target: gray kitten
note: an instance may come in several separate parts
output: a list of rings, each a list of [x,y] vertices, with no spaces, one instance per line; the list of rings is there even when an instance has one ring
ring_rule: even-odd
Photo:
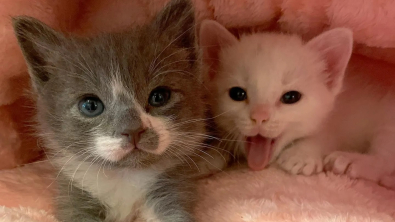
[[[193,9],[190,1],[176,0],[167,5],[152,22],[144,26],[120,33],[104,34],[90,38],[85,38],[61,34],[35,19],[27,17],[18,17],[13,20],[14,29],[19,43],[27,62],[37,100],[39,131],[54,161],[60,172],[58,176],[59,192],[57,211],[57,219],[66,222],[118,222],[141,221],[181,222],[194,221],[191,213],[194,201],[191,181],[188,177],[194,172],[187,163],[193,161],[194,155],[202,156],[206,134],[205,113],[204,94],[200,76],[199,54],[196,46]]]

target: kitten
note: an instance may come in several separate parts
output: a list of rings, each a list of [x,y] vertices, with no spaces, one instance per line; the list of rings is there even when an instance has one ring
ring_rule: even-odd
[[[324,145],[327,145],[327,133],[320,131],[321,126],[325,126],[331,119],[327,119],[334,107],[337,95],[341,92],[344,73],[352,52],[352,34],[349,30],[342,28],[334,29],[326,32],[305,43],[298,36],[272,33],[260,33],[241,36],[240,41],[216,21],[203,21],[200,32],[200,46],[204,49],[203,58],[208,67],[206,80],[211,92],[214,115],[220,115],[215,120],[223,132],[233,134],[237,139],[245,142],[238,142],[235,146],[244,147],[247,160],[249,167],[254,170],[261,170],[271,163],[277,162],[284,169],[293,173],[302,173],[308,175],[322,170]],[[315,139],[322,133],[324,138]]]
[[[186,162],[194,160],[188,155],[199,155],[206,134],[204,94],[200,73],[199,53],[196,46],[194,14],[192,4],[185,0],[176,0],[169,3],[150,23],[132,30],[119,33],[103,34],[95,37],[85,38],[61,34],[35,19],[27,17],[18,17],[13,20],[14,29],[28,66],[37,100],[39,129],[46,146],[51,152],[51,157],[59,171],[58,179],[59,191],[57,218],[65,222],[97,222],[101,221],[114,222],[144,221],[179,222],[194,221],[192,210],[194,200],[193,183],[189,178],[195,171]]]
[[[246,148],[248,164],[252,169],[261,170],[269,163],[277,162],[283,169],[294,174],[310,175],[321,171],[325,168],[339,174],[346,174],[353,178],[359,178],[379,182],[388,187],[394,187],[395,163],[391,160],[395,155],[394,145],[395,107],[393,103],[395,80],[393,76],[395,68],[387,64],[375,62],[355,56],[350,60],[352,49],[352,33],[347,29],[339,28],[328,31],[305,43],[296,35],[270,34],[255,34],[241,37],[239,41],[223,27],[216,22],[208,21],[202,23],[200,37],[201,47],[205,49],[203,58],[209,66],[208,79],[215,98],[214,113],[221,114],[216,121],[224,132],[234,134],[241,139],[247,138],[247,143],[238,145]]]

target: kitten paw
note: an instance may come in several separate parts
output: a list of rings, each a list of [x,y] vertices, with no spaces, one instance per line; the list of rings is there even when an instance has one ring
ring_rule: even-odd
[[[197,169],[198,167],[198,172],[197,172],[199,177],[207,177],[220,172],[225,168],[227,164],[227,160],[222,157],[216,156],[212,157],[214,158],[209,157],[208,159],[199,161],[196,164]]]
[[[322,172],[323,168],[323,158],[318,153],[312,152],[310,150],[299,147],[292,147],[284,151],[279,155],[281,156],[277,159],[277,163],[286,171],[292,174],[302,174],[308,176],[317,173]]]
[[[343,174],[347,175],[351,178],[356,179],[364,179],[376,182],[380,182],[381,178],[385,178],[385,176],[391,173],[385,165],[385,161],[380,158],[380,157],[358,153],[352,153],[348,152],[336,151],[327,156],[324,161],[324,169],[327,171],[331,171],[336,174]]]

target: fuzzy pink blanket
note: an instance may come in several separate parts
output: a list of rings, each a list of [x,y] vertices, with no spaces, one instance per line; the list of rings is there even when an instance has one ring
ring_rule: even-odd
[[[0,0],[0,109],[0,170],[0,207],[0,221],[46,221],[53,221],[51,203],[53,192],[50,165],[46,162],[36,163],[16,168],[15,167],[35,160],[40,157],[41,151],[36,145],[36,139],[32,134],[31,125],[35,107],[22,95],[28,87],[28,77],[26,68],[11,28],[10,17],[16,15],[28,15],[36,17],[59,29],[86,35],[101,31],[122,29],[130,25],[143,23],[157,12],[169,0]],[[395,221],[395,196],[394,192],[364,181],[352,181],[346,178],[323,174],[308,178],[287,175],[275,169],[271,169],[260,172],[238,171],[224,172],[214,177],[201,181],[199,193],[201,200],[196,212],[201,221],[334,221]],[[215,19],[236,33],[253,30],[277,30],[296,33],[309,38],[329,28],[344,26],[353,29],[356,44],[354,49],[355,53],[369,57],[361,65],[368,63],[378,67],[387,62],[395,65],[395,1],[391,0],[261,0],[194,0],[199,21],[205,18]]]
[[[311,177],[289,175],[275,168],[271,168],[260,172],[254,172],[244,169],[221,173],[207,179],[200,181],[198,194],[200,199],[196,212],[199,222],[278,222],[282,221],[305,222],[390,222],[395,221],[395,192],[386,189],[365,181],[355,181],[343,176],[328,175],[322,174]],[[0,222],[56,222],[52,215],[51,200],[54,190],[51,165],[47,162],[27,165],[16,170],[3,170],[0,174],[0,205],[4,204],[10,207],[0,207]]]

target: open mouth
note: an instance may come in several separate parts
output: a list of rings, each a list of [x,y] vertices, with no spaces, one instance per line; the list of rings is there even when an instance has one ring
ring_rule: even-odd
[[[248,166],[253,170],[258,171],[264,169],[268,164],[271,158],[273,151],[273,147],[276,140],[275,138],[266,138],[259,135],[252,137],[247,137],[245,149],[246,149],[246,151]]]

